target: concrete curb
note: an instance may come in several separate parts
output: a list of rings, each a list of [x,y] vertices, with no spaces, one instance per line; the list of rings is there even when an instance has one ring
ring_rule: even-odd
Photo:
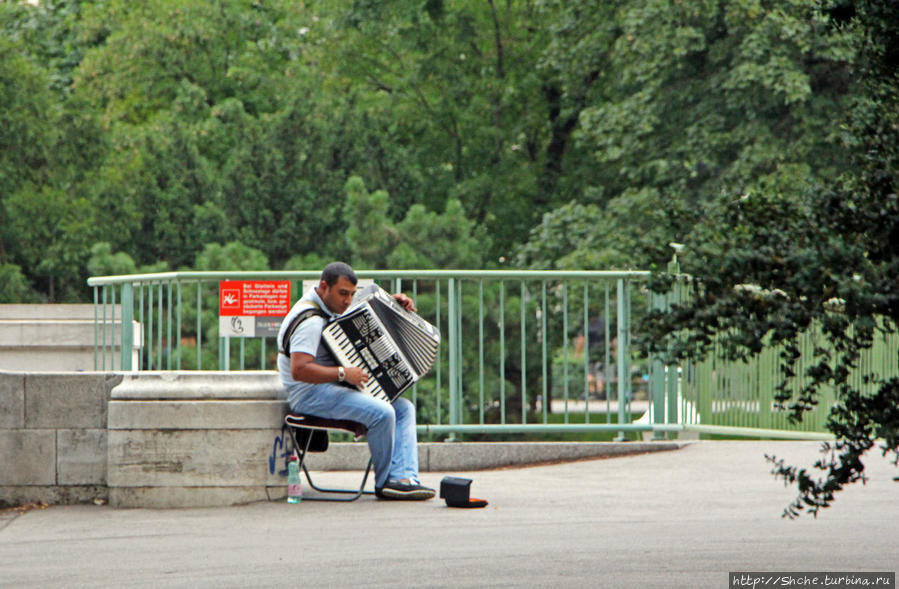
[[[491,442],[419,443],[420,469],[421,473],[440,472],[461,472],[511,469],[524,467],[617,457],[681,449],[692,442],[659,441],[642,443],[590,442]],[[264,484],[217,486],[215,481],[189,486],[181,484],[168,485],[164,482],[149,486],[109,487],[109,502],[112,507],[124,508],[135,507],[160,509],[173,508],[222,506],[283,499],[286,495],[286,481],[281,479]],[[326,453],[310,454],[306,461],[311,472],[329,471],[333,472],[362,471],[369,460],[369,453],[366,443],[332,443]],[[313,479],[322,484],[322,480],[316,475]],[[349,485],[358,484],[358,478]],[[372,485],[370,476],[368,486]]]
[[[529,466],[541,464],[614,457],[653,452],[677,450],[693,442],[685,441],[653,441],[649,442],[471,442],[419,443],[419,463],[421,472],[467,471]],[[369,456],[367,445],[363,443],[332,443],[325,454],[310,454],[306,462],[311,470],[359,470],[364,468]]]

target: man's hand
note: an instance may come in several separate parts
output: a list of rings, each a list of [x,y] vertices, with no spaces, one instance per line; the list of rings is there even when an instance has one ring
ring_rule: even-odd
[[[402,293],[397,293],[392,295],[395,300],[406,310],[412,312],[416,312],[417,310],[411,298],[406,295]]]
[[[345,368],[345,381],[355,386],[360,386],[367,382],[369,378],[369,374],[364,369],[357,367],[351,367],[353,366]]]

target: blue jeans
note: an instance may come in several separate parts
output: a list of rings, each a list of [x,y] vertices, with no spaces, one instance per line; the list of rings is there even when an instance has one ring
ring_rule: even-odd
[[[345,419],[361,423],[368,428],[367,439],[375,471],[375,486],[380,489],[390,479],[418,479],[418,456],[415,406],[408,400],[399,396],[392,404],[350,388],[332,383],[321,383],[302,393],[291,408],[293,411],[329,419]]]

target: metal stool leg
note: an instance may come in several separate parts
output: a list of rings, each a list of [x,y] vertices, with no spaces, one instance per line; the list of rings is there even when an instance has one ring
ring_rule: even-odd
[[[320,497],[318,496],[304,497],[304,500],[337,501],[354,501],[364,494],[374,494],[374,491],[364,489],[368,477],[372,467],[372,460],[370,457],[360,486],[358,490],[346,489],[339,489],[319,487],[314,484],[311,478],[307,467],[303,464],[303,471],[311,487],[319,492],[324,493],[352,494],[352,497]]]
[[[313,428],[302,428],[309,432],[301,451],[297,438],[296,431],[301,427],[289,426],[288,428],[295,450],[298,454],[299,465],[305,475],[310,486],[315,490],[321,493],[342,494],[347,494],[351,497],[304,496],[302,500],[317,501],[341,501],[345,502],[354,501],[364,494],[374,494],[374,491],[366,490],[364,488],[372,468],[372,458],[369,459],[362,481],[358,489],[348,489],[319,487],[313,481],[305,462],[305,458],[309,448],[314,430]]]

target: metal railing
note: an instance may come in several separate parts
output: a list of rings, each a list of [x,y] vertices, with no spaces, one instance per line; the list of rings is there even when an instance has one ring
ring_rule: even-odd
[[[359,271],[359,279],[372,279],[388,290],[407,292],[415,301],[421,315],[439,328],[443,338],[440,355],[430,374],[410,391],[424,429],[433,433],[523,433],[611,431],[623,440],[626,432],[677,430],[665,423],[636,424],[631,418],[635,387],[645,405],[648,374],[637,362],[630,348],[634,289],[649,277],[649,272],[483,271]],[[317,281],[320,272],[171,272],[141,275],[94,277],[87,282],[93,287],[98,333],[106,333],[99,327],[112,319],[109,305],[121,305],[122,342],[141,341],[138,366],[131,365],[132,351],[125,346],[119,353],[101,337],[95,344],[95,370],[191,370],[274,369],[278,345],[273,338],[238,339],[217,336],[218,282],[226,280],[291,280],[291,300],[300,298],[302,281]],[[601,320],[600,345],[591,341],[590,323]],[[132,319],[142,331],[134,335]]]
[[[638,317],[651,308],[662,308],[680,300],[679,286],[666,296],[649,294],[645,286],[649,271],[477,271],[473,270],[357,271],[359,279],[371,279],[392,292],[404,291],[414,299],[421,315],[441,330],[442,348],[432,371],[406,394],[417,406],[421,432],[443,435],[468,434],[561,434],[612,432],[620,441],[651,431],[656,439],[685,430],[734,435],[812,439],[829,439],[820,418],[794,426],[773,408],[774,378],[747,379],[746,372],[760,374],[774,359],[764,354],[750,365],[713,360],[677,367],[665,366],[660,357],[640,358],[630,346]],[[182,272],[90,278],[96,308],[95,370],[213,370],[275,369],[278,345],[273,338],[230,338],[218,336],[218,282],[228,280],[290,280],[292,303],[302,295],[302,281],[318,281],[319,271],[305,272]],[[121,324],[121,342],[140,342],[137,366],[132,365],[133,350],[126,345],[117,350],[106,336],[109,322]],[[116,305],[121,305],[121,318],[114,317]]]
[[[744,431],[755,430],[788,430],[800,432],[824,432],[830,410],[838,400],[834,386],[823,386],[819,390],[815,407],[805,412],[801,424],[789,422],[789,412],[779,408],[775,398],[776,388],[783,379],[782,346],[768,346],[758,355],[743,362],[724,362],[717,349],[702,362],[684,364],[678,408],[679,422],[696,431],[728,432],[727,428],[736,427]],[[865,377],[875,375],[881,379],[899,375],[899,336],[896,332],[890,333],[877,332],[871,348],[861,351],[858,365],[849,372],[848,383],[853,389],[872,393],[877,384]],[[788,390],[795,399],[808,379],[805,372],[812,364],[817,351],[829,345],[823,334],[819,330],[813,329],[804,333],[799,341],[799,359],[796,369],[797,376],[788,381]]]

